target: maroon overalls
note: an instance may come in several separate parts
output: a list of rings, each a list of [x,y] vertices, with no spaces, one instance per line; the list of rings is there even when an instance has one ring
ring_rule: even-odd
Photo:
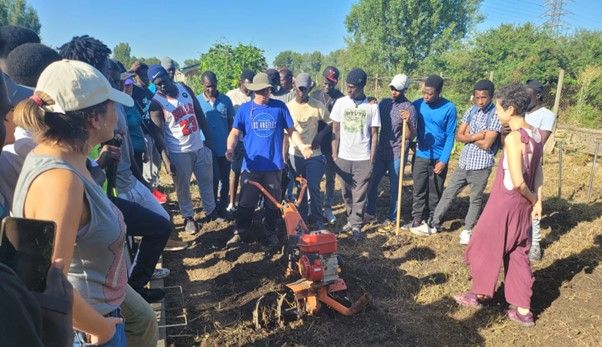
[[[510,304],[520,307],[529,308],[534,280],[528,256],[531,244],[532,204],[517,189],[507,190],[504,186],[504,172],[503,163],[505,153],[499,161],[493,188],[484,210],[477,223],[465,254],[465,260],[470,268],[472,279],[472,287],[471,292],[492,297],[497,283],[500,268],[503,262],[505,271],[504,276],[504,288],[506,301]],[[541,160],[543,146],[541,142],[536,142],[525,130],[520,128],[521,142],[525,144],[526,152],[523,158],[523,164],[527,169],[523,169],[525,183],[533,191],[536,172]],[[528,160],[528,155],[531,149],[528,143],[532,144],[532,159]]]

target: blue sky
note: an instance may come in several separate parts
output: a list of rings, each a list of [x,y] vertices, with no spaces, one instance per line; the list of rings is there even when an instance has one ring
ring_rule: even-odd
[[[283,50],[303,52],[319,51],[325,53],[344,47],[346,32],[344,24],[345,17],[356,0],[309,0],[291,1],[263,0],[221,0],[217,1],[201,0],[145,0],[27,0],[37,10],[42,26],[41,35],[43,43],[55,47],[61,45],[77,35],[88,34],[99,39],[112,48],[119,42],[129,42],[133,55],[146,57],[155,56],[169,56],[181,63],[188,58],[196,58],[214,43],[220,41],[235,44],[239,43],[252,44],[264,50],[269,65],[274,57]],[[544,0],[484,0],[480,10],[486,18],[475,30],[482,31],[503,23],[519,24],[530,21],[540,26],[545,20]],[[572,0],[566,6],[567,13],[563,18],[568,31],[578,28],[602,30],[602,0]]]

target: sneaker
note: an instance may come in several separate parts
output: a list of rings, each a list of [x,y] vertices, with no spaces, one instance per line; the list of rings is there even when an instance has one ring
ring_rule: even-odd
[[[332,208],[326,207],[328,208],[324,208],[324,216],[326,220],[329,224],[333,224],[336,223],[336,217],[333,213]]]
[[[506,312],[508,319],[517,323],[523,326],[530,327],[534,326],[535,325],[533,316],[532,312],[528,312],[527,314],[523,315],[519,313],[517,308],[515,307],[510,307]]]
[[[167,201],[167,195],[161,192],[156,188],[154,188],[152,192],[152,194],[157,201],[161,204],[165,204]]]
[[[186,249],[188,246],[187,242],[183,242],[171,239],[168,239],[168,240],[163,250],[166,251],[180,251]]]
[[[432,228],[425,222],[424,222],[418,226],[412,227],[409,228],[410,232],[418,236],[430,236],[437,233],[437,229],[436,228]]]
[[[226,211],[226,212],[230,213],[234,213],[236,210],[236,206],[233,206],[235,205],[231,203],[227,206]]]
[[[348,222],[342,227],[341,231],[344,232],[348,232],[352,230],[352,227],[350,223]]]
[[[185,224],[184,231],[188,233],[196,233],[199,231],[198,227],[196,223],[192,217],[189,217],[185,218]]]
[[[420,226],[422,223],[422,221],[420,220],[413,220],[412,222],[405,224],[401,227],[404,229],[410,230],[411,228]]]
[[[539,242],[534,242],[536,243],[532,243],[529,254],[529,259],[532,261],[540,261],[542,258],[542,253],[541,248]]]
[[[352,239],[355,241],[361,241],[365,239],[365,234],[358,228],[353,228],[352,231]]]
[[[156,280],[163,279],[170,275],[170,270],[166,268],[156,268],[153,273],[151,277],[152,280]]]
[[[149,303],[155,303],[161,301],[165,296],[165,292],[163,289],[155,288],[151,289],[147,288],[142,288],[140,289],[135,289],[142,297],[146,301]]]
[[[377,216],[372,214],[366,213],[364,215],[364,223],[369,224],[378,222],[377,221]]]
[[[229,239],[226,243],[226,248],[233,248],[238,247],[242,244],[242,240],[239,234],[237,233],[235,233],[232,238]]]
[[[468,245],[469,242],[472,234],[472,230],[466,229],[465,229],[461,232],[460,237],[460,241],[458,242],[462,245]]]
[[[460,305],[473,308],[478,309],[482,308],[483,306],[482,302],[475,293],[469,292],[467,293],[459,294],[454,296],[454,300]]]

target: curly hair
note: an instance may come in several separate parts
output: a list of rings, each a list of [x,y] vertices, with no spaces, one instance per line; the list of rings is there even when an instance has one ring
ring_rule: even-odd
[[[108,58],[112,51],[101,41],[87,35],[79,36],[73,37],[72,40],[66,43],[59,48],[59,53],[63,58],[68,59],[81,61],[91,65],[100,71],[106,71]]]
[[[61,56],[56,51],[49,47],[39,43],[27,43],[19,46],[9,53],[6,62],[7,73],[16,83],[35,88],[38,78],[44,69],[53,62],[61,60]]]
[[[511,105],[514,109],[514,115],[519,116],[524,116],[527,110],[530,103],[530,95],[528,91],[526,86],[522,84],[514,84],[505,86],[496,92],[496,98],[505,111]]]
[[[4,45],[0,51],[0,58],[5,59],[12,50],[21,45],[27,43],[40,43],[40,39],[38,35],[33,31],[29,29],[19,26],[11,25],[5,25],[0,27],[0,41],[3,41]]]

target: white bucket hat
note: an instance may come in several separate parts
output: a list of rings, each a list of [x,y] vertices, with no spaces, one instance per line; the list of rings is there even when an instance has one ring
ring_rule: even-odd
[[[134,106],[134,101],[130,96],[112,87],[104,75],[98,70],[89,64],[79,61],[65,59],[53,63],[46,67],[39,77],[35,90],[43,92],[50,96],[55,103],[51,105],[46,104],[41,107],[47,112],[62,113],[84,109],[101,103],[107,100],[111,100],[126,106]]]

